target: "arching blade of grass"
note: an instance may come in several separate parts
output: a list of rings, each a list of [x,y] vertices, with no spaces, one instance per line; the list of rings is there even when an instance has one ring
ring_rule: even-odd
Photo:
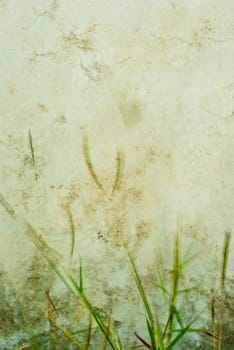
[[[117,154],[117,163],[115,179],[112,190],[112,195],[118,187],[120,182],[122,170],[124,161],[123,155],[118,149]]]
[[[167,289],[161,285],[154,283],[154,287],[160,289],[164,295],[169,296],[169,293]]]
[[[95,171],[94,166],[91,160],[90,155],[89,144],[88,140],[88,136],[84,133],[83,132],[82,137],[83,149],[84,159],[88,170],[90,174],[90,175],[98,188],[104,193],[104,190],[102,185]]]
[[[12,219],[17,225],[25,234],[32,242],[36,247],[39,251],[40,250],[43,255],[47,255],[53,258],[53,261],[57,263],[62,260],[61,259],[61,255],[47,244],[40,234],[38,234],[32,226],[27,221],[22,218],[19,217],[14,210],[6,200],[2,194],[0,192],[0,203]]]

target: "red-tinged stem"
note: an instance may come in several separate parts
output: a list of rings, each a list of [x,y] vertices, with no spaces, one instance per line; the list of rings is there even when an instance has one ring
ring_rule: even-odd
[[[151,345],[148,343],[135,332],[136,333],[134,333],[137,338],[146,348],[151,349]]]
[[[217,340],[219,340],[219,337],[209,332],[205,331],[204,330],[204,334],[213,338]]]

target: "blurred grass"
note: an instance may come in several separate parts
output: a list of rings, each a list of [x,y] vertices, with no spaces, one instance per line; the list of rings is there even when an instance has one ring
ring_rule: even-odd
[[[86,166],[90,175],[97,187],[103,194],[105,196],[107,195],[107,191],[104,187],[104,186],[101,182],[95,170],[95,168],[90,155],[89,140],[87,134],[83,131],[82,137],[82,141],[83,153]],[[117,150],[116,163],[116,170],[113,184],[111,192],[112,196],[116,190],[117,191],[119,187],[123,170],[124,160],[124,154],[119,150]]]

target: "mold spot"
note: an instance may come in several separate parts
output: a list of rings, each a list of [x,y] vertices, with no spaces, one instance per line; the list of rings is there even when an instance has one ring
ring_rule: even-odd
[[[127,97],[125,98],[119,99],[118,106],[124,123],[127,127],[131,127],[138,123],[141,119],[141,107],[139,101],[134,97]]]
[[[41,112],[42,111],[44,113],[48,112],[48,109],[46,105],[42,103],[38,103],[38,106]]]

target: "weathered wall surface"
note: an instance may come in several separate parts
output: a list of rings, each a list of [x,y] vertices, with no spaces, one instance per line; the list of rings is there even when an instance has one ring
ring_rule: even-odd
[[[233,21],[234,3],[230,0],[185,1],[61,0],[1,0],[0,5],[0,25],[1,29],[0,50],[1,84],[0,101],[0,191],[20,215],[26,217],[69,263],[71,244],[68,209],[72,212],[76,231],[76,240],[73,263],[81,256],[86,270],[87,287],[100,304],[106,306],[113,297],[116,303],[115,318],[130,326],[125,332],[131,336],[131,321],[138,311],[134,305],[135,295],[130,293],[131,285],[127,260],[119,245],[123,239],[128,241],[137,258],[139,269],[146,277],[146,286],[150,285],[155,255],[154,248],[159,241],[163,254],[169,262],[172,237],[180,220],[184,250],[192,241],[192,253],[199,251],[199,258],[193,266],[190,281],[203,282],[203,291],[197,310],[209,299],[209,292],[216,284],[221,255],[224,232],[233,228],[234,168],[233,152],[234,142],[233,87]],[[36,298],[43,298],[44,289],[57,288],[52,276],[28,240],[18,229],[2,208],[0,211],[0,246],[1,282],[0,299],[2,314],[10,316],[1,319],[2,340],[20,331],[16,321],[21,317],[16,305],[16,290],[30,290],[28,305]],[[81,135],[88,137],[91,160],[103,188],[98,188],[87,167]],[[230,255],[228,273],[230,289],[233,281],[233,255]],[[119,163],[119,178],[113,191]],[[202,315],[206,323],[209,318],[208,311]],[[24,312],[35,317],[35,309]],[[29,134],[31,138],[34,155],[33,160]]]

